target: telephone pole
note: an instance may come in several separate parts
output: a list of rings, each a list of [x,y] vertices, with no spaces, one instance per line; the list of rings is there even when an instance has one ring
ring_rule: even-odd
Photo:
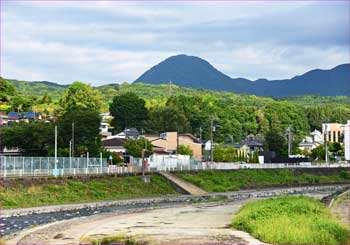
[[[291,155],[292,151],[292,131],[290,125],[287,129],[288,145],[288,157]]]
[[[54,155],[55,162],[55,169],[57,169],[57,125],[55,125],[55,154],[54,152],[55,156]]]
[[[214,145],[213,138],[213,131],[215,131],[214,126],[214,118],[212,114],[211,121],[211,138],[210,142],[211,140],[210,144],[211,142],[210,147],[211,149],[210,150],[211,154],[210,159],[213,164],[214,159],[213,158],[213,143]]]
[[[71,143],[71,147],[72,151],[71,149],[72,153],[71,154],[74,158],[74,120],[72,123],[72,136]]]
[[[325,160],[327,165],[328,163],[328,142],[327,144],[328,140],[328,124],[325,124]]]
[[[168,95],[169,97],[172,96],[172,82],[173,81],[169,80],[168,87]]]

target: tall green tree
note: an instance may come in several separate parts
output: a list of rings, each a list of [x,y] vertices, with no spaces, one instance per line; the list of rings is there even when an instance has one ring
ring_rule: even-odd
[[[60,148],[67,149],[61,152],[67,154],[69,151],[69,143],[72,139],[72,123],[74,122],[74,149],[75,156],[86,155],[87,152],[89,152],[90,156],[98,156],[101,150],[101,140],[99,132],[100,123],[101,119],[99,115],[98,111],[89,110],[80,108],[81,109],[70,110],[65,112],[59,120],[57,121],[59,138],[60,140],[59,144]]]
[[[189,132],[190,125],[184,113],[176,108],[170,107],[157,107],[152,109],[149,113],[149,117],[147,125],[147,130],[156,133],[175,131],[182,133]]]
[[[281,131],[273,129],[267,132],[265,136],[265,150],[273,151],[279,156],[286,156],[288,155],[287,142],[286,138]]]
[[[111,115],[115,117],[114,118],[111,123],[115,128],[116,130],[120,131],[126,128],[130,128],[134,127],[140,129],[145,126],[145,123],[148,117],[148,111],[145,106],[145,101],[139,97],[134,93],[128,92],[114,97],[112,102],[109,107]]]
[[[63,113],[69,111],[78,109],[82,109],[91,110],[99,112],[101,108],[102,103],[102,99],[101,95],[99,91],[93,89],[90,85],[80,82],[73,82],[66,90],[59,103],[62,108]]]

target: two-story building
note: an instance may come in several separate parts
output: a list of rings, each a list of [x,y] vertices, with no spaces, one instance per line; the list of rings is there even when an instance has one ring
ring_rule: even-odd
[[[198,139],[191,134],[187,133],[183,134],[179,134],[176,132],[165,132],[167,133],[163,133],[158,136],[154,135],[144,135],[145,138],[150,141],[156,151],[161,150],[171,153],[175,152],[178,146],[183,145],[187,146],[192,149],[193,153],[193,157],[197,160],[201,160],[202,158],[202,145]]]

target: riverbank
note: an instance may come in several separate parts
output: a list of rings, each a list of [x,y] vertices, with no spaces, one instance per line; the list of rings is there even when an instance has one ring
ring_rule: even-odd
[[[337,169],[330,169],[320,168],[318,169],[251,169],[229,170],[218,170],[194,172],[177,172],[176,175],[181,178],[195,185],[208,192],[219,192],[236,191],[244,189],[261,188],[288,186],[309,185],[327,184],[346,183],[350,183],[350,170],[341,168]]]
[[[216,201],[227,201],[246,200],[250,198],[263,198],[289,194],[294,195],[312,195],[321,197],[328,196],[335,192],[344,191],[350,185],[331,185],[327,186],[320,186],[289,188],[280,188],[260,190],[250,190],[234,192],[220,193],[210,193],[204,196],[180,195],[171,195],[158,197],[108,201],[63,205],[49,206],[32,208],[1,210],[0,229],[0,236],[7,236],[11,234],[15,234],[34,226],[40,226],[54,222],[87,217],[105,213],[120,212],[137,212],[149,209],[155,209],[171,207],[191,203],[196,203]]]
[[[22,180],[11,180],[10,184],[0,187],[0,200],[2,204],[2,209],[9,209],[33,207],[52,205],[108,200],[125,199],[147,197],[166,195],[179,193],[161,176],[157,175],[151,175],[151,181],[147,183],[143,182],[140,176],[110,177],[91,179],[85,181],[72,179],[50,179],[43,182],[32,181],[28,181],[24,184]]]

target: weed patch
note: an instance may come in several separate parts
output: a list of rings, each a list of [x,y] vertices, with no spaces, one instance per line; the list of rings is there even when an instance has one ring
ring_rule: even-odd
[[[333,216],[328,208],[325,207],[319,200],[305,196],[281,196],[274,198],[250,202],[244,205],[232,221],[232,226],[236,229],[245,231],[264,242],[275,244],[349,244],[350,240],[350,231]]]

